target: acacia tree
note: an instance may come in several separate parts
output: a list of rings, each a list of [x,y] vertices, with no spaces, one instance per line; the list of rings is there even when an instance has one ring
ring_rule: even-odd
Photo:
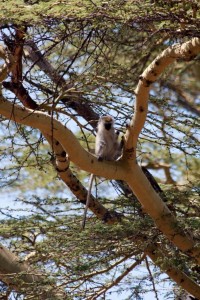
[[[198,4],[194,1],[187,4],[176,1],[166,3],[162,1],[103,2],[93,1],[63,1],[59,3],[52,1],[26,1],[9,1],[1,4],[1,40],[0,56],[3,61],[0,77],[1,83],[0,113],[2,117],[2,188],[7,184],[12,189],[23,185],[24,196],[21,201],[35,208],[29,215],[16,217],[16,213],[0,210],[7,217],[2,221],[1,236],[11,249],[1,246],[0,266],[1,280],[8,288],[2,287],[7,295],[14,290],[25,295],[26,299],[66,299],[70,298],[89,299],[100,299],[114,289],[119,292],[127,289],[126,282],[130,281],[130,295],[139,299],[144,292],[147,278],[151,283],[157,300],[158,292],[148,257],[163,272],[184,291],[197,298],[200,294],[198,282],[198,264],[200,260],[200,250],[197,243],[199,218],[197,170],[199,163],[195,156],[198,151],[197,120],[199,113],[198,104],[200,42],[198,24]],[[106,113],[114,116],[124,142],[123,153],[117,162],[99,162],[92,153],[94,133],[99,116]],[[91,196],[89,208],[93,214],[87,221],[86,230],[81,231],[82,209],[86,202],[87,187],[83,170],[111,181],[116,193],[111,192],[109,197],[100,189],[97,196]],[[66,200],[59,196],[55,178],[48,176],[52,171],[48,164],[51,162],[58,177],[76,198]],[[32,190],[34,180],[38,188],[47,180],[52,197],[43,198],[41,192],[30,199],[26,192]],[[150,276],[139,281],[130,276],[138,265],[144,263]],[[161,177],[162,190],[146,168],[154,170],[155,177],[160,177],[160,170],[165,171]],[[35,177],[36,166],[39,170],[36,174],[43,179],[38,182]],[[47,144],[51,150],[51,157],[47,152]],[[106,186],[99,179],[98,186]],[[7,160],[12,157],[12,164]],[[8,157],[5,164],[4,155]]]

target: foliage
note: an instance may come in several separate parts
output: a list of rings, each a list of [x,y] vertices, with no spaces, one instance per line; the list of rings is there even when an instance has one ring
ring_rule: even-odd
[[[108,113],[116,117],[116,126],[122,136],[132,115],[135,98],[135,89],[141,73],[162,50],[176,42],[183,42],[192,37],[200,37],[199,1],[146,1],[50,0],[43,1],[27,0],[7,0],[0,3],[0,13],[1,45],[6,46],[14,56],[18,56],[17,47],[24,49],[18,57],[23,66],[16,76],[10,74],[2,84],[2,94],[14,104],[21,103],[27,107],[36,103],[38,109],[54,117],[71,129],[87,150],[93,150],[94,123],[99,115]],[[112,294],[119,293],[118,299],[142,299],[147,292],[152,291],[155,299],[159,299],[162,293],[175,298],[179,286],[172,283],[153,262],[143,256],[148,246],[156,242],[167,256],[158,263],[164,271],[174,265],[198,283],[199,267],[177,248],[161,233],[152,220],[143,210],[134,195],[122,189],[118,181],[109,182],[98,178],[95,188],[98,200],[107,208],[124,216],[121,223],[108,226],[89,213],[85,232],[80,230],[83,210],[78,197],[70,193],[60,179],[60,173],[56,173],[53,151],[41,133],[37,130],[7,121],[1,117],[1,168],[0,183],[5,203],[9,192],[12,198],[11,206],[6,204],[0,209],[1,220],[0,233],[2,242],[21,258],[44,272],[47,280],[54,279],[59,287],[63,288],[72,299],[112,299]],[[199,239],[199,121],[199,56],[190,62],[178,61],[167,69],[152,87],[150,96],[148,117],[140,137],[137,152],[138,163],[146,166],[157,180],[164,191],[167,204],[186,232],[193,234],[195,240]],[[87,187],[87,175],[76,166],[72,166],[73,173]],[[37,291],[20,290],[25,297],[37,297]],[[25,90],[27,103],[23,103],[21,95],[22,86]],[[2,282],[1,292],[5,293],[6,287]],[[165,283],[170,292],[165,292]],[[8,288],[8,295],[13,289]],[[17,299],[17,294],[11,294]]]

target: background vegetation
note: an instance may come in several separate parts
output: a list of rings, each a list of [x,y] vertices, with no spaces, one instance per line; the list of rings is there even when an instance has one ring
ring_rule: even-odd
[[[65,158],[66,153],[38,130],[11,121],[2,116],[0,126],[0,179],[1,191],[0,214],[1,218],[0,233],[2,244],[21,260],[31,266],[34,274],[40,274],[40,280],[24,285],[23,276],[15,275],[1,276],[1,299],[117,299],[144,299],[148,292],[153,292],[152,299],[186,299],[187,289],[173,281],[166,272],[175,266],[177,273],[183,273],[198,286],[200,268],[187,253],[183,253],[164,236],[127,186],[119,181],[108,181],[103,178],[97,178],[94,196],[118,221],[111,225],[98,219],[96,215],[89,213],[85,231],[80,231],[86,194],[82,188],[88,186],[88,173],[70,163],[71,178],[68,173],[68,163]],[[19,104],[27,108],[42,111],[71,129],[83,146],[91,152],[94,147],[95,124],[101,114],[110,114],[116,118],[116,126],[122,136],[134,112],[135,90],[141,74],[156,57],[169,46],[186,42],[194,37],[200,38],[200,4],[196,1],[123,1],[73,0],[19,1],[7,0],[0,3],[0,45],[7,48],[15,60],[15,64],[2,84],[2,95],[14,105]],[[162,189],[161,196],[184,230],[198,243],[199,235],[199,197],[200,191],[199,170],[200,60],[200,55],[189,61],[178,60],[168,68],[151,87],[147,119],[140,136],[137,151],[137,161],[152,173]],[[147,248],[158,244],[160,253],[153,261],[149,257]],[[1,260],[0,273],[4,274],[4,267]]]

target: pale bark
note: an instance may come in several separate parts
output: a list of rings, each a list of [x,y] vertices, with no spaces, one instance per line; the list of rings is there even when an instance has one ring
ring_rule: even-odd
[[[132,175],[128,176],[127,181],[136,196],[140,201],[143,206],[145,211],[152,217],[155,222],[157,226],[168,238],[171,241],[180,249],[185,252],[187,252],[200,261],[200,256],[199,258],[200,251],[199,247],[198,249],[193,248],[194,246],[194,242],[190,236],[187,236],[179,225],[175,218],[160,197],[154,190],[139,166],[135,163],[135,167],[132,168]]]
[[[199,39],[195,39],[182,45],[176,45],[168,48],[151,64],[143,74],[136,90],[136,95],[135,114],[127,131],[124,158],[126,159],[116,162],[98,162],[97,159],[80,146],[77,140],[70,130],[63,126],[62,124],[41,112],[37,112],[16,106],[2,99],[0,106],[0,111],[2,115],[17,122],[37,128],[54,137],[60,142],[65,150],[68,154],[70,159],[82,169],[91,173],[110,179],[119,179],[127,181],[135,194],[147,212],[154,220],[159,228],[178,248],[194,257],[200,261],[199,253],[200,249],[195,249],[193,240],[183,232],[169,210],[152,187],[141,170],[134,161],[136,153],[135,149],[138,137],[146,119],[147,109],[147,103],[150,86],[164,69],[178,57],[192,57],[200,51],[200,44]]]
[[[167,66],[172,63],[178,58],[188,59],[192,59],[196,54],[200,52],[200,40],[196,38],[184,44],[172,46],[168,48],[159,56],[151,64],[144,72],[141,77],[136,92],[135,113],[125,136],[125,146],[123,158],[116,162],[100,162],[91,154],[86,151],[79,143],[71,131],[56,120],[54,120],[49,116],[41,112],[38,112],[15,105],[7,101],[1,96],[0,109],[0,113],[5,117],[19,123],[37,128],[46,134],[55,137],[61,144],[64,149],[68,154],[70,160],[84,170],[109,179],[119,179],[127,182],[148,214],[152,217],[160,230],[180,249],[200,262],[200,248],[196,249],[194,242],[190,236],[187,236],[178,224],[176,220],[159,196],[154,190],[149,182],[136,162],[136,148],[138,137],[146,119],[150,86]],[[174,274],[172,271],[171,275],[173,279]]]
[[[12,81],[16,84],[8,83],[8,82],[3,84],[17,96],[25,107],[32,109],[36,109],[38,108],[36,103],[29,95],[21,83],[22,79],[22,56],[24,40],[24,32],[19,29],[17,31],[17,38],[15,50],[12,56],[9,52],[9,56],[6,48],[0,47],[0,57],[5,60],[5,64],[4,64],[0,73],[1,74],[1,78],[3,81],[6,77],[9,70],[8,66],[11,66],[11,61],[13,62],[11,72],[12,70]],[[79,200],[81,202],[85,204],[87,197],[87,190],[75,176],[74,176],[69,168],[69,161],[66,157],[66,153],[62,147],[60,143],[51,136],[43,132],[44,137],[46,138],[52,147],[55,154],[58,165],[57,166],[57,170],[58,174],[63,181],[70,189],[73,193]],[[35,50],[33,51],[29,48],[30,57],[42,70],[46,72],[53,82],[62,87],[63,86],[66,90],[68,87],[64,79],[59,76],[56,71],[40,52],[35,43],[30,41],[30,45]],[[96,199],[91,195],[91,198],[89,206],[90,210],[94,212],[96,216],[103,220],[108,224],[112,224],[119,221],[120,217],[118,213],[111,212],[107,209]],[[91,117],[90,108],[84,106],[84,111],[89,119],[89,121]],[[77,111],[83,111],[78,104]],[[93,117],[97,116],[94,112]],[[72,94],[69,98],[73,98]],[[13,56],[16,58],[13,60]],[[96,123],[92,123],[93,126]]]
[[[26,264],[21,261],[12,253],[2,245],[0,245],[0,260],[1,272],[0,276],[3,281],[9,284],[12,284],[13,287],[16,288],[14,281],[13,274],[19,274],[18,280],[20,281],[20,279],[25,283],[30,283],[38,281],[40,281],[38,274],[36,276],[36,271],[32,269]]]
[[[14,105],[5,99],[6,98],[1,97],[0,102],[0,113],[5,117],[18,123],[30,126],[36,128],[45,133],[51,136],[55,136],[55,139],[59,141],[64,149],[68,154],[69,160],[73,162],[77,165],[82,169],[90,173],[110,179],[122,179],[123,169],[121,161],[117,162],[99,162],[95,156],[85,150],[80,144],[72,132],[58,121],[52,118],[48,115],[42,112],[34,111],[30,109],[25,108],[18,105]],[[106,168],[106,174],[104,173]]]
[[[50,135],[52,135],[60,142],[64,149],[68,154],[70,160],[84,170],[106,178],[111,178],[124,180],[129,183],[131,188],[145,209],[148,214],[152,217],[159,228],[180,250],[186,252],[200,261],[199,252],[200,254],[200,249],[195,249],[193,240],[188,236],[184,232],[179,226],[172,214],[156,192],[154,190],[139,166],[135,163],[130,164],[123,160],[115,162],[100,162],[91,154],[81,147],[78,141],[71,131],[65,127],[58,121],[53,119],[49,116],[41,112],[35,112],[35,111],[20,107],[16,105],[14,106],[2,97],[0,104],[0,113],[7,118],[19,123],[37,128],[45,132]],[[53,135],[52,132],[52,127],[53,129]]]
[[[51,146],[56,158],[56,164],[55,168],[59,176],[81,203],[86,204],[88,191],[76,177],[72,172],[69,167],[70,162],[61,144],[56,140],[49,135],[43,132],[44,137],[45,137]],[[90,199],[89,208],[98,218],[102,220],[108,224],[113,224],[117,222],[121,219],[120,215],[114,212],[111,212],[107,209],[91,194]]]
[[[177,44],[169,47],[160,54],[146,69],[142,74],[139,81],[138,85],[135,91],[136,97],[135,105],[134,110],[135,112],[130,124],[129,130],[127,132],[126,136],[127,144],[126,142],[127,157],[130,157],[130,150],[131,152],[131,158],[135,159],[136,153],[131,151],[131,148],[135,150],[137,143],[138,138],[141,131],[144,125],[146,119],[148,108],[148,100],[151,84],[155,82],[163,71],[171,64],[177,59],[182,59],[188,61],[194,58],[200,51],[200,38],[194,38],[186,43],[181,44]]]

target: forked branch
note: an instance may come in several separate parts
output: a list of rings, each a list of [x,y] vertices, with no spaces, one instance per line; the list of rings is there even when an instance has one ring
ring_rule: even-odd
[[[186,43],[181,44],[177,44],[169,47],[160,54],[146,69],[139,78],[139,82],[135,91],[136,97],[134,108],[134,115],[127,130],[126,135],[125,157],[129,159],[135,159],[136,155],[136,148],[139,135],[145,123],[148,109],[148,101],[149,93],[151,86],[158,78],[163,71],[171,64],[178,59],[189,61],[195,58],[200,52],[200,38],[194,38]]]

